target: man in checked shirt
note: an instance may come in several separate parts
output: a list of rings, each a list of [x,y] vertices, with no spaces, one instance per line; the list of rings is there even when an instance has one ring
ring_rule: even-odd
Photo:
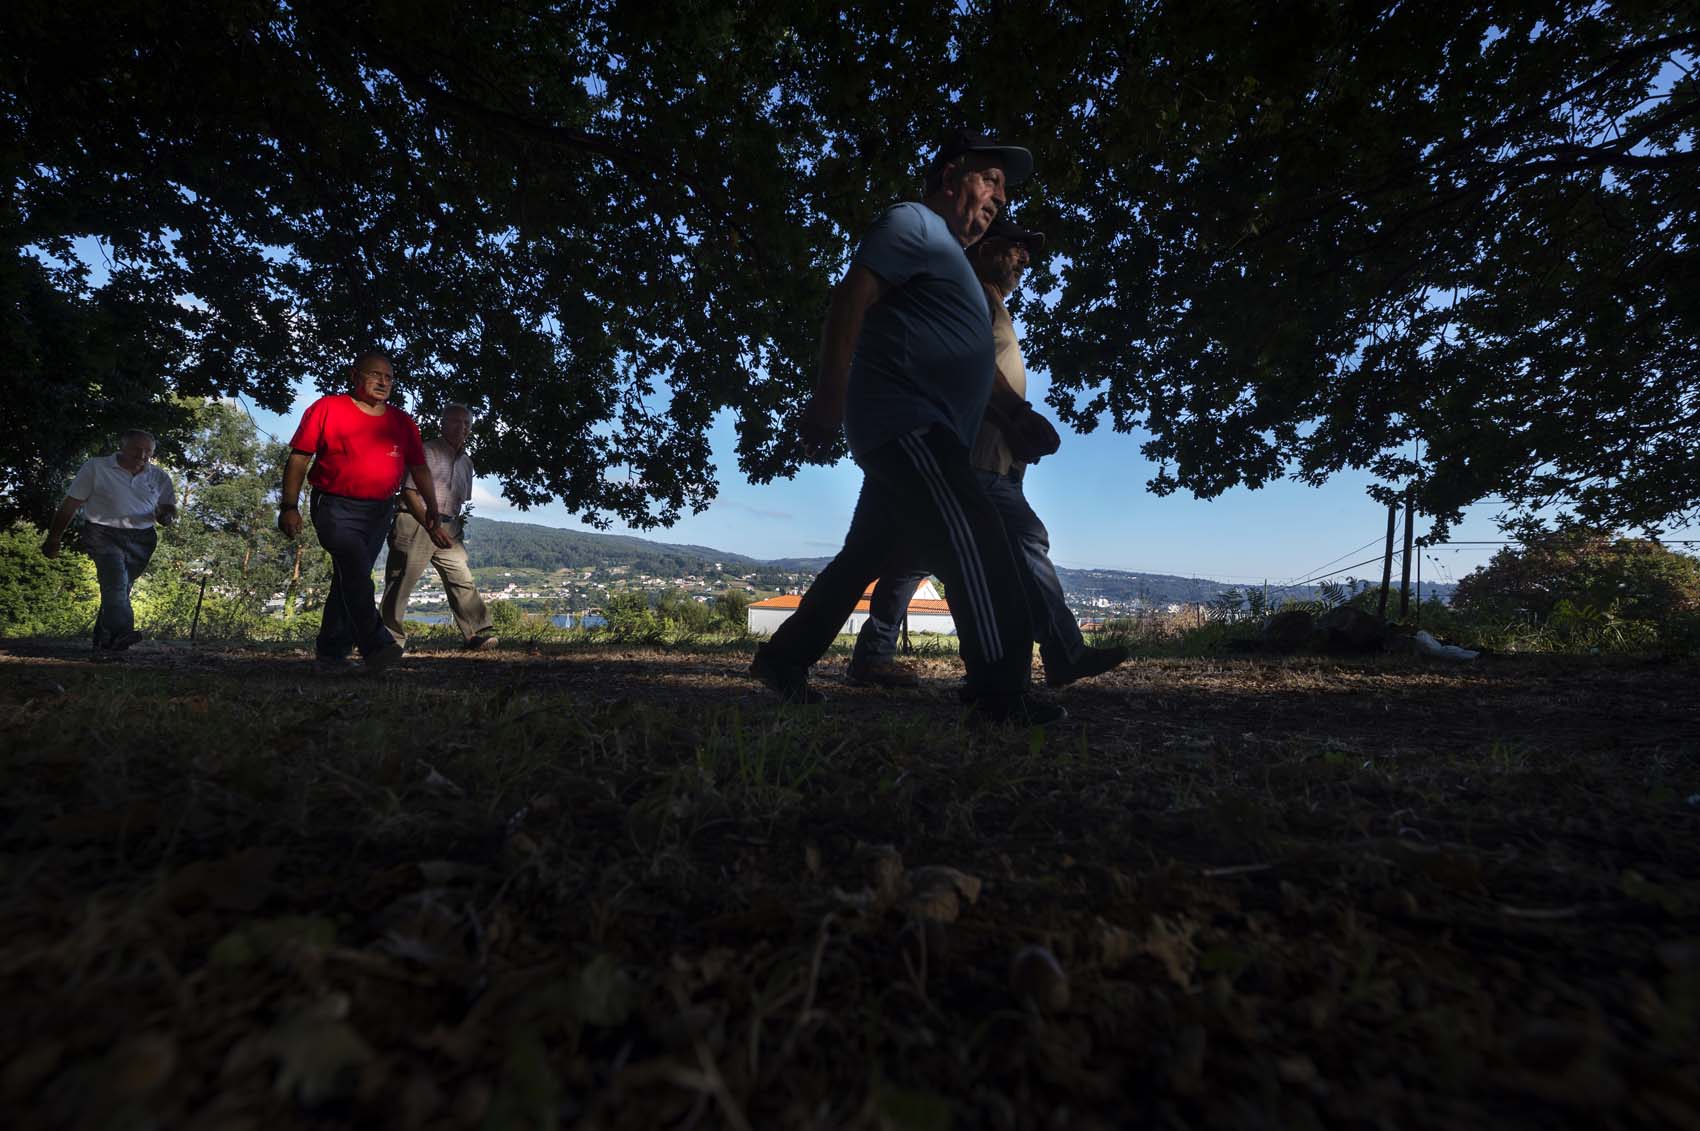
[[[428,530],[424,524],[426,509],[417,491],[409,484],[401,494],[402,506],[390,531],[381,612],[382,620],[398,644],[405,644],[405,614],[410,595],[427,565],[436,567],[452,613],[470,651],[493,647],[499,639],[492,631],[492,619],[472,577],[463,541],[461,512],[471,493],[475,472],[465,447],[474,420],[466,405],[450,404],[441,415],[441,437],[424,443],[425,460],[435,487],[441,516],[437,528]]]

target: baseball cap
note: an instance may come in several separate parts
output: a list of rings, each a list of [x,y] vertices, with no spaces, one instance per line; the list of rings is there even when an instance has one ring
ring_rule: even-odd
[[[969,153],[988,153],[997,155],[1003,170],[1006,184],[1012,186],[1022,183],[1031,176],[1034,166],[1032,155],[1027,149],[1003,143],[990,135],[958,128],[947,135],[929,167],[934,172],[945,163]]]
[[[1023,245],[1031,255],[1038,255],[1042,250],[1045,243],[1044,233],[1025,229],[1001,213],[988,227],[981,237],[982,239],[995,237],[1004,239]]]

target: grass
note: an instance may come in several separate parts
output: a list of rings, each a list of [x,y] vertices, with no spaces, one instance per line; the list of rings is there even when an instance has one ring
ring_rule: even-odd
[[[1087,1126],[1648,1125],[1700,1120],[1700,840],[1700,733],[1688,704],[1695,665],[1520,657],[1442,669],[1404,660],[1148,658],[1062,694],[1075,718],[1046,733],[968,729],[954,701],[955,657],[923,653],[921,692],[894,694],[838,687],[828,660],[824,709],[781,708],[743,676],[749,643],[656,648],[575,639],[414,656],[387,680],[313,678],[302,652],[153,645],[124,665],[91,665],[81,648],[17,642],[1,653],[0,973],[12,1020],[0,1040],[1,1086],[35,1126],[866,1126],[1028,1126],[1059,1117]],[[1043,945],[1068,979],[1068,1004],[1045,1009],[1009,973],[1015,954]],[[979,881],[972,900],[924,868],[949,865]]]

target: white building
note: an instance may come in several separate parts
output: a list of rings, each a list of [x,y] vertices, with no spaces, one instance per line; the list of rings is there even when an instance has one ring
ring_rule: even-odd
[[[948,606],[929,578],[918,587],[908,609],[909,632],[914,633],[931,633],[955,635],[956,629]],[[799,595],[788,594],[753,603],[748,607],[747,616],[748,629],[753,634],[769,635],[798,608],[801,599]],[[842,634],[855,635],[868,619],[873,588],[870,584],[841,630]]]

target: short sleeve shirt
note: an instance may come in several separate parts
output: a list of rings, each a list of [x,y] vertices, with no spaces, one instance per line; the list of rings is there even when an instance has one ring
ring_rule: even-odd
[[[290,443],[292,450],[316,457],[307,479],[315,488],[332,494],[370,501],[394,496],[409,468],[426,463],[419,430],[409,414],[391,404],[380,416],[368,415],[347,393],[321,398],[308,408]]]
[[[470,458],[463,452],[458,452],[445,440],[438,438],[423,443],[425,462],[431,474],[440,513],[447,518],[456,518],[470,497],[475,471]]]
[[[851,365],[845,425],[852,454],[858,458],[904,435],[936,424],[950,428],[967,448],[972,446],[990,395],[993,376],[993,347],[989,303],[962,247],[941,216],[920,203],[903,203],[884,212],[865,235],[853,262],[872,271],[892,288],[866,314]]]
[[[174,484],[166,472],[152,464],[139,473],[133,474],[119,464],[117,454],[87,460],[80,468],[67,491],[69,497],[84,500],[84,514],[87,521],[106,526],[125,529],[143,529],[155,527],[155,511],[160,505],[176,506]]]

